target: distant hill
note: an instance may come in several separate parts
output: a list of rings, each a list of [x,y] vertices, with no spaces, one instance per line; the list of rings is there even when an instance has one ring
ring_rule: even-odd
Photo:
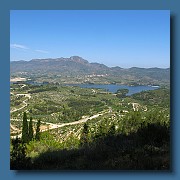
[[[66,76],[76,77],[77,76],[81,76],[81,77],[89,75],[102,75],[106,76],[106,80],[112,82],[119,82],[119,79],[132,84],[150,84],[148,83],[155,84],[170,84],[170,68],[165,69],[157,68],[142,68],[134,67],[127,69],[122,68],[117,66],[115,67],[109,67],[103,64],[95,63],[90,63],[86,60],[81,57],[77,56],[73,56],[69,58],[62,58],[64,57],[54,59],[48,58],[50,59],[33,59],[29,61],[11,61],[10,66],[11,76],[17,76],[21,74],[26,74],[26,76],[44,76],[42,75],[54,76],[59,75],[63,77]]]
[[[25,71],[29,73],[35,73],[40,71],[45,73],[59,73],[65,75],[70,75],[68,74],[75,75],[84,75],[96,73],[105,73],[109,71],[109,68],[106,66],[102,64],[96,63],[90,63],[82,58],[77,56],[73,56],[69,58],[44,59],[33,59],[30,61],[15,61],[11,62],[11,73],[17,73],[15,72]]]

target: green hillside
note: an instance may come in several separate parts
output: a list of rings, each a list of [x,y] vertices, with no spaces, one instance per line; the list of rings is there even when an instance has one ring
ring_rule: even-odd
[[[105,92],[101,89],[94,90],[77,87],[48,85],[37,86],[27,85],[19,85],[11,85],[11,112],[11,125],[13,126],[11,130],[11,169],[42,169],[46,170],[50,169],[55,170],[61,169],[62,170],[116,170],[170,170],[170,94],[169,89],[164,88],[151,91],[146,91],[126,97],[122,97],[109,93]],[[32,117],[34,133],[34,138],[27,143],[23,143],[20,139],[14,139],[16,136],[21,134],[22,121],[24,111],[26,111],[28,120]],[[38,119],[41,123],[40,139],[36,138]],[[20,130],[15,131],[15,127]]]

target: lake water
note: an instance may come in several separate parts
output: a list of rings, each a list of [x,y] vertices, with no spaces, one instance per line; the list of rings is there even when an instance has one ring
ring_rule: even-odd
[[[108,84],[69,84],[69,86],[78,86],[82,88],[96,88],[105,89],[107,91],[114,93],[116,93],[118,89],[127,89],[129,90],[128,94],[125,95],[129,96],[130,96],[130,95],[144,91],[150,90],[154,90],[160,88],[157,86],[130,86],[124,85]]]
[[[129,86],[125,85],[109,84],[65,84],[68,86],[78,86],[82,88],[89,88],[93,89],[94,88],[103,89],[109,92],[116,93],[118,89],[127,89],[130,91],[125,95],[129,96],[133,94],[138,93],[144,91],[150,90],[154,90],[159,88],[159,86]],[[38,85],[43,85],[43,83],[31,82],[26,82],[27,84]]]

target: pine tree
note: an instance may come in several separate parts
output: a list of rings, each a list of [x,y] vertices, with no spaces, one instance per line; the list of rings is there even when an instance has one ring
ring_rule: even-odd
[[[22,133],[22,141],[23,143],[27,143],[29,138],[28,135],[28,125],[26,112],[24,112],[23,116],[23,120]]]
[[[35,138],[36,140],[40,140],[40,123],[41,125],[40,120],[38,120],[36,129],[36,133]]]
[[[28,133],[29,137],[29,141],[31,141],[33,138],[33,128],[32,121],[32,117],[30,117],[29,125],[29,129]]]

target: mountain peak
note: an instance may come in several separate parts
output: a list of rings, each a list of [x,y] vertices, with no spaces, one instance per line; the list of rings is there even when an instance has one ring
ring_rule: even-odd
[[[69,59],[72,61],[80,63],[84,63],[87,64],[89,62],[81,57],[77,56],[71,56]]]
[[[37,59],[32,59],[31,62],[47,62],[62,61],[71,61],[83,64],[85,64],[89,63],[89,62],[81,57],[77,56],[72,56],[69,58],[63,58],[65,57],[57,58],[53,59],[53,58]]]

